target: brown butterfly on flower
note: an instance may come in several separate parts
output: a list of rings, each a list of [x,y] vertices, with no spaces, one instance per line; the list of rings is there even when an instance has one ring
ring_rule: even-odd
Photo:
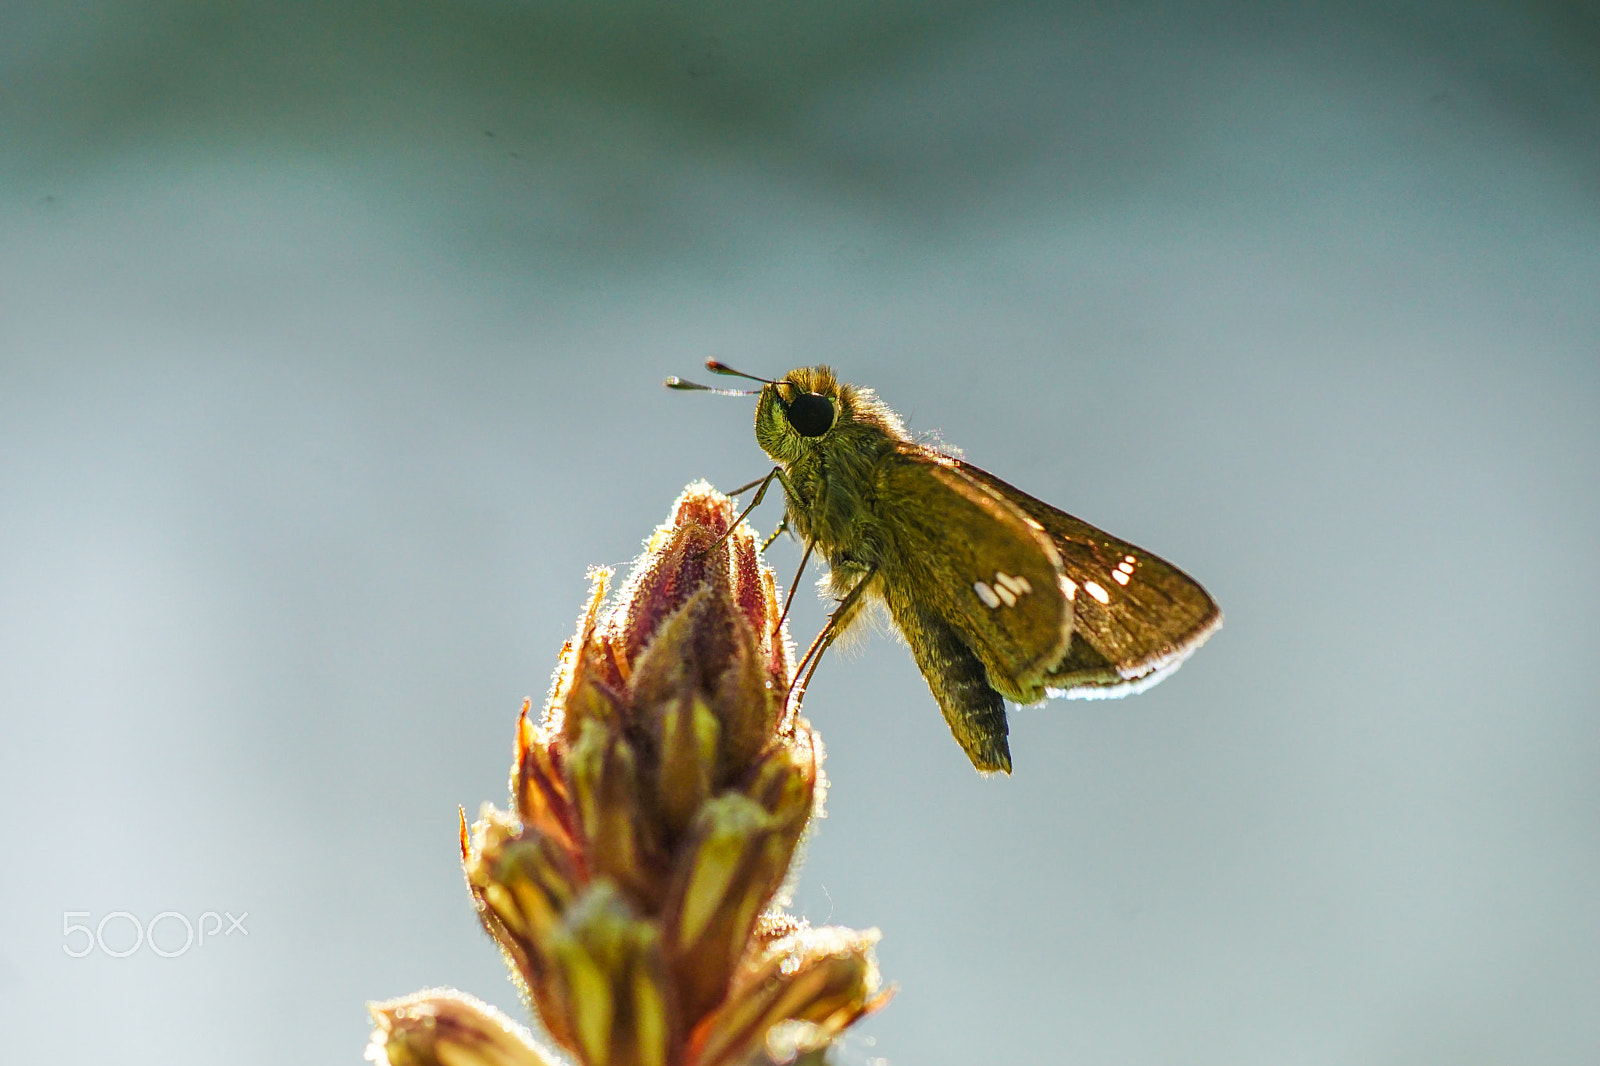
[[[837,607],[801,662],[807,682],[823,652],[874,599],[885,604],[958,741],[979,771],[1011,770],[1004,700],[1030,705],[1050,696],[1105,699],[1142,691],[1169,675],[1222,624],[1220,608],[1200,585],[1172,564],[1045,503],[977,467],[910,438],[899,417],[870,390],[840,381],[828,366],[797,368],[778,380],[754,378],[709,359],[710,371],[763,382],[759,391],[724,390],[668,378],[671,388],[757,396],[756,441],[778,465],[759,483],[752,509],[775,477],[786,494],[785,526],[806,544],[801,569],[814,549],[827,561]]]

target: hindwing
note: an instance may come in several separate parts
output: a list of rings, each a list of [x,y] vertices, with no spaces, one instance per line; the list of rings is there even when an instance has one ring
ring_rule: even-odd
[[[1021,510],[1041,526],[1056,550],[1072,601],[1074,638],[1064,657],[1047,671],[1044,680],[1053,695],[1086,698],[1113,697],[1143,690],[1173,671],[1221,625],[1222,615],[1214,599],[1194,580],[1170,563],[1027,494],[986,471],[959,460],[952,460],[955,469]]]

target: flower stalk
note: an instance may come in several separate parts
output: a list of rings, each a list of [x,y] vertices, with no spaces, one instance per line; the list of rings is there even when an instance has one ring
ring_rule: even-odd
[[[843,1029],[885,1002],[873,956],[876,930],[812,929],[777,906],[811,819],[820,815],[825,789],[822,741],[789,700],[794,660],[771,571],[760,562],[752,529],[734,523],[732,502],[699,482],[685,490],[610,604],[611,571],[597,571],[575,635],[563,648],[543,715],[535,722],[526,703],[517,725],[509,813],[486,807],[471,829],[461,817],[461,861],[481,919],[552,1042],[584,1066],[736,1066],[756,1062],[811,1061]],[[375,1006],[371,1060],[393,1066],[539,1064],[551,1059],[504,1019],[459,993],[439,991]]]

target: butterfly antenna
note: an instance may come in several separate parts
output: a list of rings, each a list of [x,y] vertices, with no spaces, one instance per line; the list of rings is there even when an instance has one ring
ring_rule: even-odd
[[[664,385],[669,388],[683,390],[703,391],[723,395],[759,395],[759,390],[740,390],[717,388],[691,382],[674,376],[666,379]],[[738,377],[768,385],[780,386],[786,383],[749,374],[730,367],[716,359],[707,359],[705,366],[711,372],[718,375]]]
[[[759,390],[742,390],[713,387],[688,381],[675,376],[670,376],[663,383],[666,388],[684,391],[702,391],[718,395],[737,396],[753,396],[759,394]]]
[[[706,368],[711,372],[719,375],[739,377],[767,384],[778,384],[778,382],[736,370],[715,359],[706,359]]]

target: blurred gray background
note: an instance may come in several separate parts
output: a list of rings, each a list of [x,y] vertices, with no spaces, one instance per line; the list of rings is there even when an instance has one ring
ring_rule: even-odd
[[[0,6],[0,1013],[10,1060],[39,1062],[360,1062],[369,1000],[449,983],[521,1014],[495,951],[477,928],[456,862],[456,806],[501,801],[519,701],[542,695],[595,563],[624,564],[689,479],[734,486],[764,472],[745,401],[667,393],[659,383],[713,355],[761,374],[826,360],[986,468],[1189,569],[1222,601],[1228,626],[1173,679],[1123,703],[1057,703],[1013,714],[1014,777],[981,781],[951,739],[905,649],[883,635],[825,664],[806,706],[828,743],[832,794],[795,899],[812,921],[882,927],[881,965],[901,994],[845,1046],[842,1063],[1345,1064],[1600,1062],[1600,289],[1600,15],[1578,3],[1244,4],[206,3],[101,1]],[[248,912],[247,929],[177,956],[67,957],[62,914]],[[812,571],[794,625],[803,643],[822,622]],[[786,585],[799,552],[787,541],[772,556]]]

